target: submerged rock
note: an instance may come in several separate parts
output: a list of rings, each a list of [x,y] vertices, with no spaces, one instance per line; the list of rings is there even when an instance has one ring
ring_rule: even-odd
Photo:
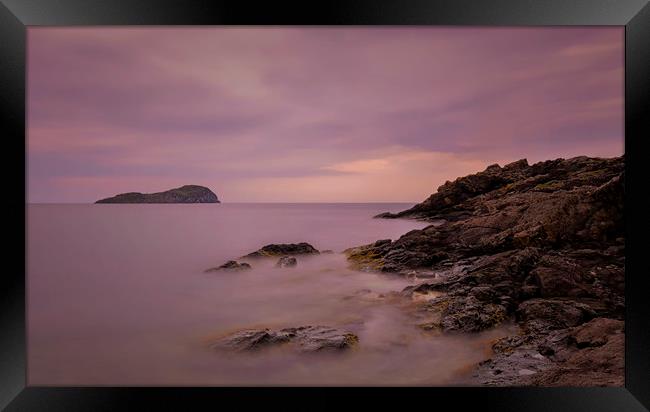
[[[113,197],[102,199],[94,203],[220,203],[218,197],[209,189],[205,187],[196,185],[187,185],[181,187],[162,192],[146,194],[137,192],[132,192],[120,194]]]
[[[274,332],[268,329],[252,329],[239,331],[213,342],[210,347],[214,349],[223,349],[239,351],[246,351],[257,350],[269,346],[285,343],[289,341],[291,337],[288,332],[280,331]]]
[[[256,251],[242,257],[243,258],[248,258],[271,257],[288,255],[315,254],[321,253],[311,245],[305,242],[295,244],[269,244]]]
[[[275,266],[276,267],[280,268],[295,267],[297,266],[297,260],[295,257],[283,256],[278,261]]]
[[[369,289],[361,289],[353,292],[352,294],[343,296],[341,299],[344,301],[352,300],[354,299],[367,302],[378,302],[384,299],[387,296],[384,294],[375,292]]]
[[[252,269],[250,264],[244,262],[240,263],[236,261],[231,260],[218,267],[211,268],[206,270],[205,272],[226,271],[242,271]]]
[[[273,346],[286,345],[302,352],[336,351],[348,349],[358,344],[358,337],[349,332],[325,326],[303,326],[301,327],[287,328],[274,331],[269,329],[252,329],[239,331],[224,337],[212,343],[210,347],[216,350],[245,351],[253,351]]]

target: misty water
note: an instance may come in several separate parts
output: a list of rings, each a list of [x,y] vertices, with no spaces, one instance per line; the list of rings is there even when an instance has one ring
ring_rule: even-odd
[[[386,238],[396,239],[409,230],[424,227],[426,223],[410,220],[371,219],[376,213],[407,209],[411,204],[203,204],[181,205],[34,205],[27,206],[28,381],[30,385],[439,385],[462,384],[476,363],[488,357],[491,340],[505,332],[497,330],[485,334],[440,336],[419,329],[406,306],[384,299],[372,299],[377,294],[401,290],[416,280],[350,270],[341,250]],[[227,353],[211,351],[208,344],[215,338],[237,330],[255,327],[283,328],[307,325],[326,325],[348,330],[360,337],[358,347],[344,352],[315,354],[297,353],[281,347],[252,353]],[[307,242],[320,250],[331,249],[337,253],[298,258],[297,268],[273,268],[274,260],[253,263],[253,271],[235,273],[203,271],[272,243],[290,243]]]

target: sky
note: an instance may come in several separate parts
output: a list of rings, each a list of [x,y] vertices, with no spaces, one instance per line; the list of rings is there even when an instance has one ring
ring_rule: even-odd
[[[465,27],[318,27],[131,27],[72,28],[28,27],[27,186],[29,203],[85,203],[124,192],[157,192],[188,184],[208,186],[225,202],[420,202],[447,180],[483,170],[493,162],[502,165],[525,157],[529,162],[577,156],[613,157],[623,155],[624,27],[471,28]]]

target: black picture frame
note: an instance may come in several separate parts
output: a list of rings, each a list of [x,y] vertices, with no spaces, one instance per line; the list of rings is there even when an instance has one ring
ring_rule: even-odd
[[[432,408],[450,405],[455,409],[478,408],[503,411],[640,411],[650,408],[650,313],[648,279],[648,260],[644,259],[647,224],[648,199],[643,170],[648,157],[645,142],[650,136],[650,7],[647,0],[476,0],[418,1],[357,0],[290,3],[282,2],[156,0],[0,0],[0,106],[3,120],[0,127],[5,156],[2,165],[6,212],[5,220],[12,224],[5,236],[5,263],[0,286],[0,372],[0,406],[12,411],[33,410],[62,411],[87,410],[174,409],[224,408],[232,402],[246,406],[252,404],[301,409],[344,407],[351,405],[353,396],[364,403],[364,407],[413,407],[412,402],[429,402]],[[25,207],[18,194],[23,193],[26,202],[25,109],[26,27],[48,25],[220,25],[224,24],[267,25],[476,25],[484,26],[609,25],[625,26],[625,47],[626,265],[626,367],[624,388],[342,388],[182,388],[36,387],[26,386]]]

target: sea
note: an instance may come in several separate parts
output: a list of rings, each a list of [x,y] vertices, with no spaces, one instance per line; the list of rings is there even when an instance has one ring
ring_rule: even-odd
[[[490,343],[507,332],[500,329],[477,335],[445,335],[421,329],[410,307],[375,297],[399,291],[422,280],[392,275],[350,270],[342,250],[384,239],[396,240],[406,232],[427,226],[426,222],[402,219],[372,219],[377,213],[402,211],[413,204],[382,203],[362,204],[332,204],[226,203],[214,204],[27,204],[27,379],[30,386],[215,386],[464,385],[477,362],[490,357]],[[280,347],[248,353],[226,353],[213,350],[209,344],[222,336],[242,329],[295,327],[320,324],[350,331],[360,337],[357,347],[336,353],[300,353]],[[276,268],[272,259],[252,263],[253,270],[242,272],[204,272],[210,268],[254,251],[267,244],[308,242],[319,250],[333,250],[332,254],[299,257],[296,268]]]

